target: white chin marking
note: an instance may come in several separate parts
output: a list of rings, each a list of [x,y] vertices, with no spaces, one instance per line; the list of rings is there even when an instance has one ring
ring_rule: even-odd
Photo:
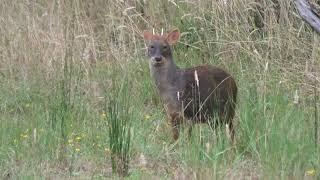
[[[153,61],[152,64],[154,66],[159,66],[163,65],[163,61],[159,62]]]

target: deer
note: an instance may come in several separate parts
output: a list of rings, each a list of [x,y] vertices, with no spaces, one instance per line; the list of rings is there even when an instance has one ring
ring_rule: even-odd
[[[189,139],[192,131],[192,126],[197,123],[205,123],[217,125],[221,124],[225,124],[228,138],[233,142],[235,134],[233,119],[235,115],[236,102],[237,96],[237,86],[233,77],[223,69],[210,65],[204,65],[182,69],[177,66],[173,59],[173,55],[172,46],[178,42],[180,37],[180,33],[179,29],[174,29],[168,33],[155,34],[154,32],[146,31],[143,32],[143,37],[147,45],[147,55],[149,58],[149,65],[150,73],[161,100],[164,104],[164,107],[169,120],[169,124],[171,124],[173,140],[178,140],[181,125],[186,123],[190,125],[188,127]]]

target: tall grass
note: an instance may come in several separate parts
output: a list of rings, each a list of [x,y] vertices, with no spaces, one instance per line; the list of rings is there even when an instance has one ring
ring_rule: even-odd
[[[130,155],[131,133],[131,124],[133,119],[130,106],[131,105],[130,98],[130,94],[129,90],[131,89],[127,78],[123,78],[120,85],[116,85],[117,87],[109,98],[108,97],[109,101],[107,106],[107,110],[108,114],[107,117],[108,121],[109,137],[109,145],[111,153],[111,158],[112,168],[113,172],[117,173],[122,176],[128,175]],[[114,84],[117,83],[113,80]]]
[[[314,82],[309,79],[310,72],[319,79],[319,61],[312,62],[312,57],[319,57],[319,48],[313,44],[313,32],[298,16],[292,1],[281,1],[267,0],[259,3],[264,12],[263,26],[260,30],[256,27],[254,14],[258,12],[257,1],[250,0],[221,1],[142,1],[138,0],[126,1],[29,1],[5,0],[0,5],[0,150],[0,178],[22,179],[27,178],[97,178],[112,177],[112,166],[111,157],[115,154],[131,159],[124,164],[128,165],[129,178],[135,179],[150,178],[186,178],[219,179],[256,178],[267,179],[318,178],[320,169],[319,149],[314,146],[315,113],[314,108],[320,106],[313,97],[314,92],[319,92],[319,86],[314,88]],[[171,144],[171,136],[164,109],[149,74],[148,61],[145,57],[145,46],[141,36],[142,30],[155,28],[158,33],[162,28],[169,30],[174,27],[179,28],[182,34],[180,41],[174,48],[174,57],[179,67],[188,67],[203,64],[213,64],[227,70],[235,77],[239,90],[236,118],[236,144],[232,147],[225,142],[224,129],[213,131],[207,126],[196,126],[189,142],[182,132],[181,137],[176,144]],[[118,129],[118,137],[108,136],[113,123],[128,122],[124,126],[127,131],[122,135]],[[123,74],[128,74],[128,83],[123,78]],[[105,109],[106,103],[111,109]]]

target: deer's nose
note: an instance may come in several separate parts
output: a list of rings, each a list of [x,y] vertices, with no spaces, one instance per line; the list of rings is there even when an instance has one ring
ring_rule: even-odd
[[[156,62],[160,62],[162,59],[162,57],[154,57],[154,59]]]

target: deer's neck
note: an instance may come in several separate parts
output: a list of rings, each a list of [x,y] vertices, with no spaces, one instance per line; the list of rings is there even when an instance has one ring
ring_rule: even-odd
[[[151,75],[153,76],[155,83],[156,86],[159,91],[160,94],[176,93],[180,88],[179,89],[180,84],[180,80],[178,74],[179,69],[171,59],[170,61],[165,64],[165,65],[157,67],[158,66],[153,66],[150,64]]]

